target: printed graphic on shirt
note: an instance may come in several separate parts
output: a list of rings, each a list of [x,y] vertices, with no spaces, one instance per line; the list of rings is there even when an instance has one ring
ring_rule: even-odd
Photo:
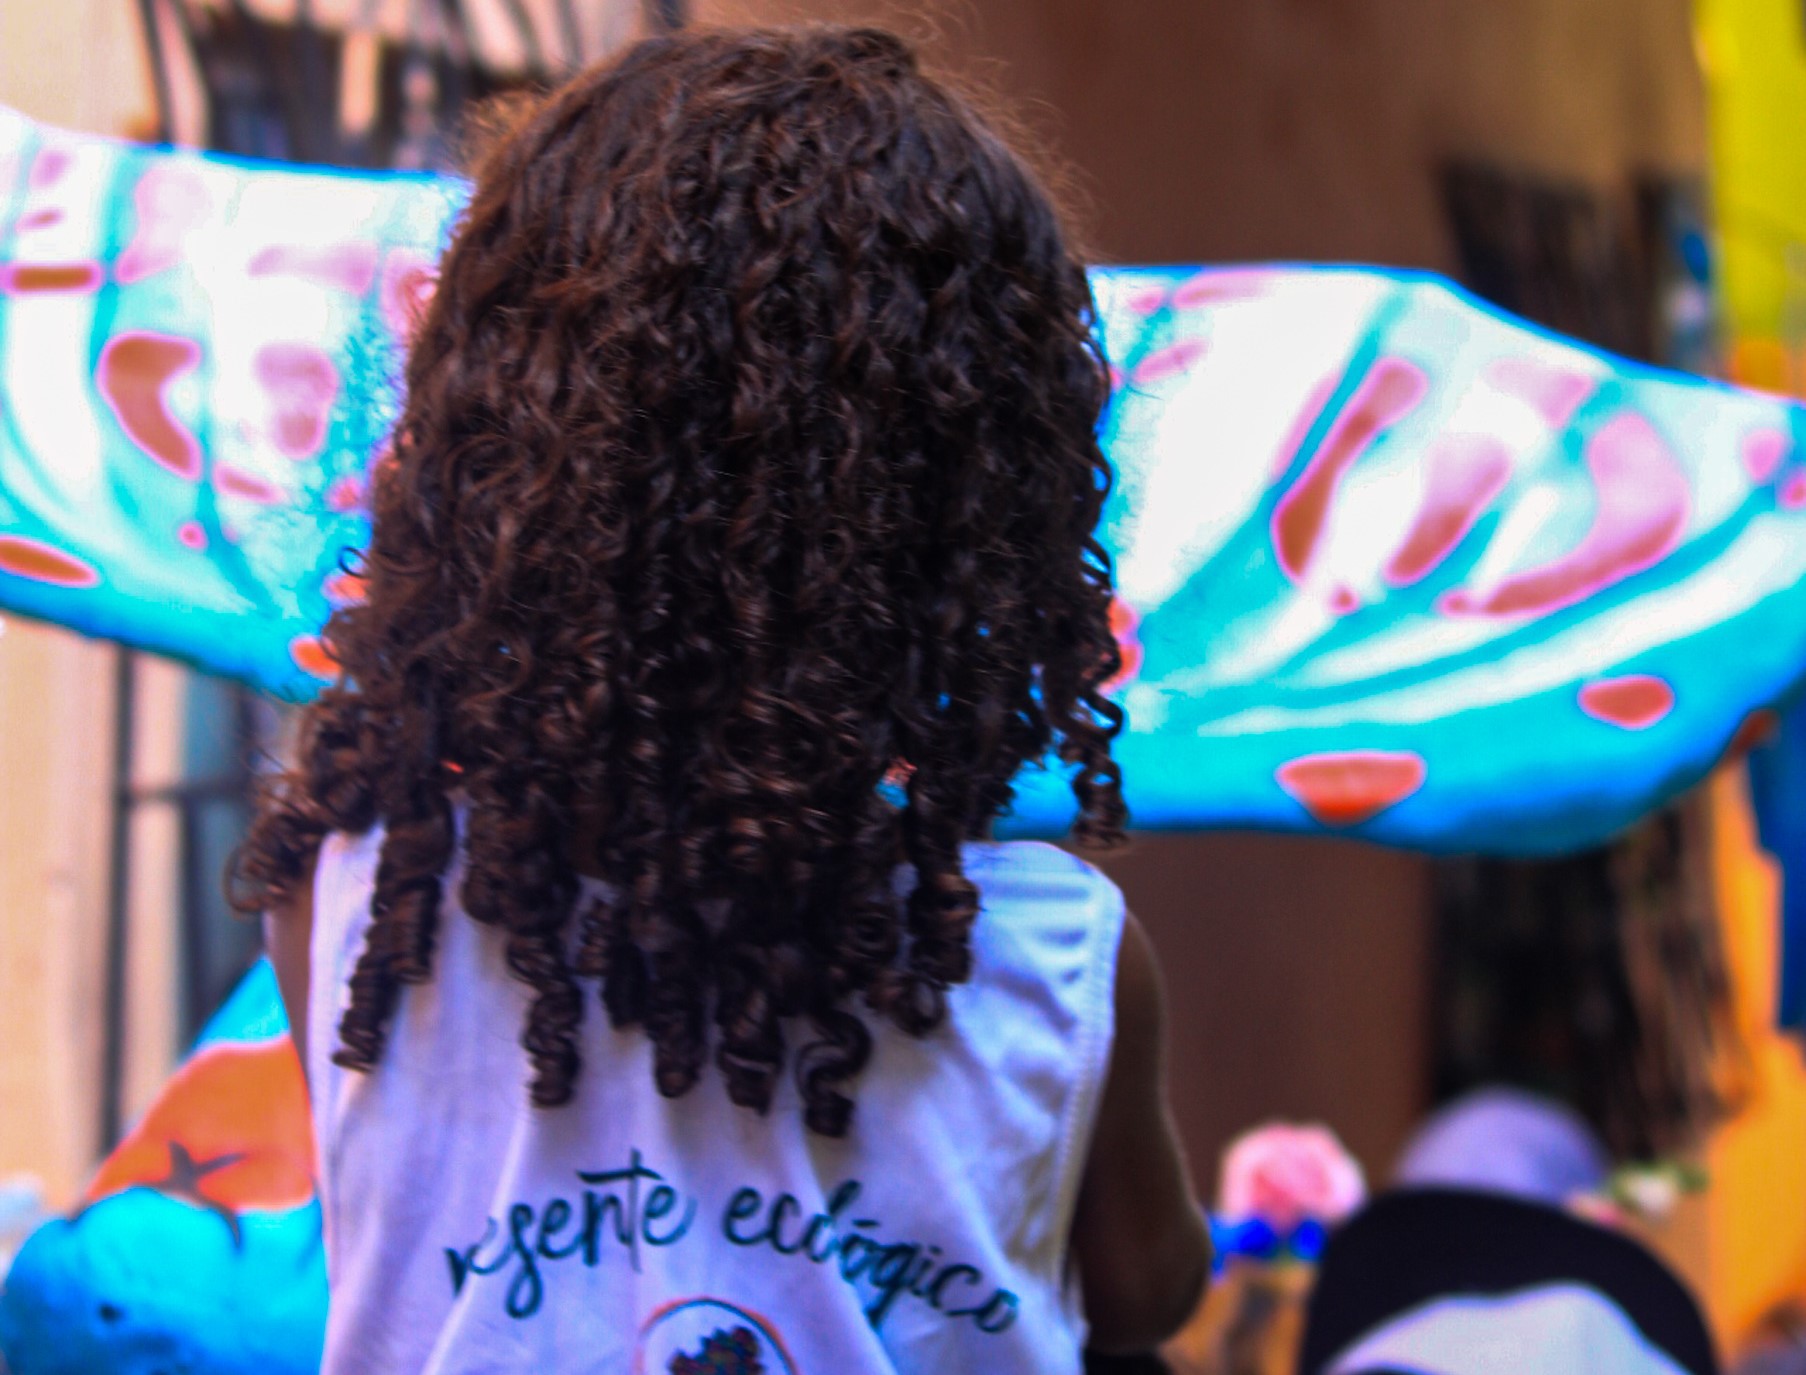
[[[1004,1332],[1018,1319],[1019,1297],[975,1265],[945,1254],[939,1244],[895,1235],[863,1200],[864,1186],[857,1178],[843,1181],[816,1205],[783,1191],[771,1196],[750,1184],[737,1188],[724,1200],[708,1200],[683,1190],[647,1163],[636,1147],[623,1168],[575,1171],[568,1195],[509,1204],[503,1219],[489,1218],[475,1243],[444,1249],[454,1296],[461,1296],[473,1281],[494,1278],[504,1312],[521,1321],[540,1312],[552,1274],[623,1263],[639,1274],[646,1254],[671,1246],[722,1246],[769,1253],[782,1264],[817,1267],[855,1290],[868,1323],[877,1330],[898,1303],[920,1305],[948,1322],[967,1324],[986,1335]]]
[[[659,1309],[644,1325],[636,1348],[633,1375],[798,1375],[793,1361],[770,1323],[759,1315],[719,1299],[700,1297],[670,1303]]]

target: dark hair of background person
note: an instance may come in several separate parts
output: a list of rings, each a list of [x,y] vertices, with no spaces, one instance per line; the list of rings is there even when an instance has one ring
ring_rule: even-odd
[[[977,896],[959,849],[1008,807],[1018,770],[1054,752],[1072,779],[1079,843],[1115,843],[1126,818],[1111,748],[1122,714],[1099,690],[1119,669],[1108,558],[1093,534],[1112,477],[1094,435],[1108,392],[1087,279],[1044,187],[968,102],[923,73],[903,41],[873,29],[685,33],[646,41],[512,115],[487,152],[406,363],[406,405],[373,485],[373,538],[359,561],[368,600],[335,613],[325,635],[342,677],[302,714],[296,766],[268,789],[234,869],[234,900],[256,911],[301,882],[325,833],[386,829],[336,1062],[360,1070],[377,1064],[401,988],[429,980],[447,867],[463,842],[463,904],[473,919],[505,931],[508,968],[533,991],[524,1031],[535,1104],[560,1105],[574,1093],[588,980],[614,1025],[644,1027],[662,1094],[685,1094],[712,1050],[732,1101],[765,1112],[788,1062],[814,1132],[844,1134],[871,1035],[856,1003],[918,1037],[943,1021],[946,989],[968,978]],[[579,907],[580,871],[605,878],[611,897]]]
[[[1710,818],[1697,795],[1642,821],[1608,846],[1539,862],[1480,859],[1441,862],[1437,870],[1440,939],[1437,975],[1435,1097],[1445,1101],[1482,1084],[1507,1083],[1557,1098],[1584,1116],[1618,1164],[1689,1155],[1744,1101],[1749,1090],[1750,1052],[1736,1018],[1712,883]]]

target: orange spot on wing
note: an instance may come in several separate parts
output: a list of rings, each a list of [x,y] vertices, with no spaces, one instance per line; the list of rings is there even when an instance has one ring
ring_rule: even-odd
[[[1303,756],[1281,765],[1276,773],[1277,783],[1323,825],[1350,826],[1366,821],[1404,800],[1423,786],[1428,771],[1424,760],[1415,753],[1372,750],[1356,750]]]
[[[1297,480],[1279,500],[1271,520],[1271,536],[1282,570],[1295,581],[1301,580],[1329,520],[1334,499],[1345,474],[1392,427],[1418,407],[1428,390],[1428,378],[1416,364],[1397,356],[1379,359],[1331,426],[1320,447]]]
[[[179,1068],[137,1126],[103,1164],[84,1197],[89,1204],[133,1186],[156,1186],[170,1178],[178,1146],[192,1161],[221,1163],[207,1171],[196,1186],[204,1200],[230,1210],[282,1210],[301,1206],[314,1196],[316,1168],[305,1083],[291,1040],[285,1036],[258,1043],[221,1043],[206,1047]]]
[[[315,677],[330,681],[337,677],[337,664],[321,639],[316,636],[299,636],[290,642],[290,656],[294,663],[304,671]]]
[[[1675,695],[1671,686],[1659,677],[1638,674],[1590,682],[1580,689],[1578,698],[1581,709],[1592,717],[1629,730],[1643,730],[1665,718],[1675,706]]]
[[[148,332],[132,332],[112,338],[102,350],[96,377],[98,389],[127,435],[150,457],[183,478],[198,479],[202,470],[197,440],[170,410],[166,392],[171,383],[200,364],[201,350],[194,341]]]
[[[327,599],[336,605],[341,605],[362,602],[367,597],[367,582],[363,577],[345,572],[338,572],[327,576],[322,585],[322,590]]]
[[[1119,598],[1113,598],[1109,610],[1109,626],[1121,656],[1121,667],[1115,675],[1100,685],[1100,692],[1112,692],[1126,685],[1138,676],[1145,655],[1138,637],[1139,617],[1133,607]]]
[[[97,290],[103,279],[99,265],[90,261],[52,264],[15,264],[0,272],[0,283],[8,293],[19,294],[73,292],[91,292]]]
[[[24,537],[0,536],[0,571],[54,585],[73,588],[90,587],[100,583],[99,573],[87,562],[45,543]]]

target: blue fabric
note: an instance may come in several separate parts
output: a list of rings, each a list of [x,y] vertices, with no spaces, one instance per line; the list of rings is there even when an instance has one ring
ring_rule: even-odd
[[[1528,328],[1430,276],[1359,268],[1177,268],[1097,270],[1101,338],[1119,379],[1101,437],[1121,477],[1102,532],[1119,568],[1129,730],[1118,748],[1136,821],[1144,827],[1336,830],[1419,849],[1545,853],[1597,842],[1706,774],[1752,715],[1790,692],[1806,667],[1806,465],[1800,462],[1801,412],[1783,401],[1633,365]],[[0,112],[0,606],[171,655],[289,696],[306,696],[330,670],[314,638],[334,599],[356,592],[336,571],[367,533],[362,482],[393,416],[401,331],[464,193],[455,181],[295,170],[63,135]],[[1057,831],[1072,808],[1061,776],[1030,772],[1009,829]]]
[[[1781,1026],[1797,1031],[1806,1030],[1806,703],[1795,703],[1783,716],[1776,738],[1751,753],[1749,775],[1761,844],[1780,861],[1783,872],[1779,981],[1777,1020]]]

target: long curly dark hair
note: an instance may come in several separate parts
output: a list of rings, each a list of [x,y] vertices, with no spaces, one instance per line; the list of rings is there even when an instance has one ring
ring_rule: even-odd
[[[377,1063],[401,988],[430,978],[444,876],[461,840],[467,913],[505,931],[508,968],[534,991],[524,1033],[537,1105],[572,1096],[588,979],[616,1026],[640,1024],[653,1042],[658,1090],[677,1097],[696,1082],[711,1044],[733,1102],[768,1109],[794,1018],[812,1030],[793,1060],[810,1129],[843,1135],[871,1035],[856,1002],[918,1037],[943,1021],[947,988],[968,978],[978,898],[959,849],[1007,807],[1018,770],[1054,751],[1071,773],[1080,843],[1119,840],[1125,816],[1111,745],[1122,715],[1099,691],[1121,663],[1109,624],[1111,573],[1093,533],[1111,478],[1094,433],[1108,390],[1087,279],[1042,185],[967,102],[924,74],[901,39],[867,28],[684,34],[643,42],[515,115],[487,153],[406,364],[406,404],[376,484],[365,603],[335,612],[325,636],[343,676],[303,713],[297,765],[267,792],[234,873],[241,906],[266,908],[302,880],[325,832],[384,827],[367,944],[354,969],[336,1063],[361,1070]],[[579,910],[579,872],[601,876],[612,896]]]

